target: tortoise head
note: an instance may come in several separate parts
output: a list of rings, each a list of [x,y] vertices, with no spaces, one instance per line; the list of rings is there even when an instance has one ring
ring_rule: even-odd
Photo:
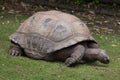
[[[100,62],[105,64],[109,64],[110,60],[109,61],[109,57],[106,52],[106,51],[101,49],[97,57],[98,61],[100,61]]]

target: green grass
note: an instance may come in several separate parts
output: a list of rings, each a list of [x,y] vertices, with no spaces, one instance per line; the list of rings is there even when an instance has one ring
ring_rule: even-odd
[[[11,34],[16,31],[22,21],[23,22],[28,16],[29,15],[17,14],[9,14],[5,12],[1,12],[0,15],[0,80],[120,80],[120,36],[110,33],[97,33],[93,35],[95,37],[98,42],[100,47],[106,50],[107,50],[109,56],[111,61],[110,64],[106,65],[98,62],[90,64],[76,65],[78,66],[72,67],[67,67],[61,62],[49,62],[38,60],[36,60],[30,59],[26,57],[15,57],[8,55],[8,50],[11,44],[8,38],[10,34]]]

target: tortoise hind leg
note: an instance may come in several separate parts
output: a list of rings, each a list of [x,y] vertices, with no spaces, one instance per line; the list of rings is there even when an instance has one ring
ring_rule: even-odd
[[[80,45],[75,45],[72,50],[73,50],[71,56],[70,57],[66,59],[65,64],[67,66],[71,66],[79,61],[81,61],[84,55],[85,47],[79,44]]]
[[[20,56],[24,55],[24,53],[21,47],[17,45],[13,45],[15,46],[11,46],[9,50],[9,55],[16,56]]]

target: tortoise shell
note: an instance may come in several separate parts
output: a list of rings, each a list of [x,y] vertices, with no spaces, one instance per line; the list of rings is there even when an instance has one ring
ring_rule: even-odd
[[[91,35],[89,30],[84,22],[83,22],[78,18],[70,14],[65,13],[63,12],[57,11],[51,10],[53,11],[36,12],[38,13],[33,14],[33,16],[32,16],[23,22],[15,33],[14,33],[9,37],[12,42],[19,45],[23,48],[30,51],[34,52],[45,53],[51,53],[56,51],[73,45],[79,43],[79,42],[88,40],[95,41],[93,37]]]

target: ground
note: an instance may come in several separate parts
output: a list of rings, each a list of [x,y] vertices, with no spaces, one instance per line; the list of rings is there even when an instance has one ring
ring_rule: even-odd
[[[120,48],[120,37],[119,33],[120,25],[120,17],[110,16],[101,15],[92,13],[93,12],[87,13],[82,13],[84,12],[79,13],[75,13],[75,15],[82,19],[85,23],[86,22],[93,35],[98,42],[100,47],[106,50],[108,54],[110,57],[110,64],[106,65],[99,62],[87,64],[78,65],[74,67],[67,67],[61,62],[48,62],[39,60],[35,60],[25,57],[16,57],[8,55],[8,50],[11,45],[12,45],[8,39],[9,35],[16,31],[16,30],[22,22],[30,16],[31,15],[28,15],[20,13],[9,13],[5,11],[1,11],[3,12],[0,12],[0,80],[119,80],[120,78]],[[108,27],[103,27],[106,26]]]

